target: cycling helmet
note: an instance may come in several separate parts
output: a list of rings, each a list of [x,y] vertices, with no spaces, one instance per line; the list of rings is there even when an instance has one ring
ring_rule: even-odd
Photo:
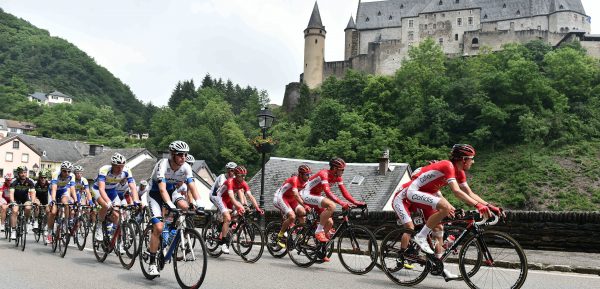
[[[65,170],[72,171],[73,169],[73,165],[72,163],[68,161],[64,161],[63,163],[62,161],[60,168],[62,169],[60,170]]]
[[[346,165],[345,161],[341,158],[337,157],[333,157],[329,162],[329,165],[331,169],[335,168],[340,169],[344,169]]]
[[[300,165],[298,168],[298,173],[302,175],[305,174],[310,174],[311,172],[311,168],[307,165]]]
[[[83,172],[84,170],[84,168],[83,167],[79,165],[75,165],[73,170],[75,171],[73,172]]]
[[[4,177],[5,181],[10,180],[12,180],[13,176],[13,175],[12,173],[8,173],[4,175]]]
[[[237,166],[234,170],[234,173],[237,175],[246,175],[247,173],[247,171],[245,167],[240,165],[241,166]]]
[[[140,180],[140,185],[143,186],[148,186],[148,182],[146,180],[142,180],[141,182]]]
[[[115,153],[111,158],[111,164],[116,165],[118,165],[125,164],[126,160],[126,158],[122,155],[119,153]]]
[[[51,177],[51,172],[49,170],[45,169],[43,170],[42,170],[38,173],[38,177],[52,178]]]
[[[188,144],[182,141],[177,140],[177,141],[172,142],[169,146],[169,151],[174,152],[182,152],[186,153],[189,152],[189,148]]]
[[[195,161],[195,159],[192,155],[188,154],[186,157],[186,162],[191,165],[193,165]]]
[[[237,166],[238,165],[234,162],[228,162],[225,167],[228,169],[235,169]]]
[[[421,173],[422,167],[419,167],[417,168],[413,171],[411,175],[411,179],[415,179],[418,173],[419,175],[420,171]]]
[[[475,156],[476,153],[474,148],[471,145],[467,144],[456,144],[452,147],[451,151],[451,155],[450,153],[452,159],[461,159],[465,157],[470,157]]]
[[[18,166],[16,169],[16,171],[17,173],[26,172],[28,171],[26,166]]]

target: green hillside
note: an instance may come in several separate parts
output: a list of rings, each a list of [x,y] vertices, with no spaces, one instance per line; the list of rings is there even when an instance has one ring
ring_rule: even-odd
[[[14,104],[35,91],[49,92],[57,90],[72,96],[75,102],[89,102],[97,106],[104,105],[110,106],[115,111],[125,116],[124,129],[128,130],[145,121],[141,121],[145,115],[145,106],[136,98],[128,87],[106,69],[100,66],[89,56],[74,45],[63,39],[56,37],[51,37],[48,31],[36,27],[24,20],[7,13],[0,9],[0,100],[5,104]],[[5,116],[13,116],[6,110],[7,106],[0,110]],[[23,116],[17,115],[12,117],[23,119]]]

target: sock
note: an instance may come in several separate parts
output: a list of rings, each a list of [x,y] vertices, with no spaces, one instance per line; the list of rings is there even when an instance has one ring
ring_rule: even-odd
[[[319,233],[324,231],[324,227],[320,224],[319,223],[316,229],[315,233]]]
[[[156,262],[156,253],[148,252],[150,257],[149,259],[149,263],[150,265],[154,265]]]
[[[285,232],[283,233],[279,232],[278,234],[278,238],[279,236],[280,238],[284,236]]]
[[[430,233],[432,229],[426,226],[425,225],[417,235],[420,238],[427,238],[428,234]]]

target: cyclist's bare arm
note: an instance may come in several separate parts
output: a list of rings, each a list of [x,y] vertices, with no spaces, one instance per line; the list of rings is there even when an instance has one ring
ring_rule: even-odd
[[[300,195],[298,190],[297,188],[293,188],[292,191],[295,199],[300,205],[304,206],[304,202]]]
[[[251,191],[246,191],[245,193],[248,198],[249,198],[252,203],[254,207],[254,208],[258,209],[259,207],[259,206],[256,200],[252,194]]]
[[[489,204],[478,195],[474,193],[471,189],[468,184],[464,183],[464,184],[459,185],[462,190],[466,193],[472,198],[476,200],[476,201],[485,205]]]
[[[234,191],[232,190],[228,190],[227,193],[234,206],[238,208],[238,210],[243,210],[243,206],[242,203],[238,202],[235,197],[234,195]],[[238,190],[238,194],[240,193]]]
[[[133,197],[134,202],[139,203],[139,198],[136,185],[135,182],[132,182],[128,184],[129,189],[130,193]]]
[[[451,189],[455,196],[461,200],[465,203],[471,206],[475,206],[478,202],[478,201],[462,190],[456,181],[451,181],[449,184],[450,189]]]

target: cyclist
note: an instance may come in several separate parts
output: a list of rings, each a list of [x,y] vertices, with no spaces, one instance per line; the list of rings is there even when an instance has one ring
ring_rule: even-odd
[[[239,165],[233,170],[234,176],[233,178],[228,178],[219,188],[216,193],[211,199],[221,214],[223,219],[222,230],[219,237],[221,244],[222,253],[229,254],[229,250],[228,245],[229,241],[227,235],[232,217],[230,211],[235,206],[239,214],[244,214],[245,210],[244,206],[247,206],[247,201],[246,197],[250,199],[253,205],[260,214],[264,214],[264,211],[259,207],[248,186],[244,179],[247,174],[247,169],[243,166]],[[235,197],[236,192],[238,194],[239,202]]]
[[[61,203],[66,205],[77,199],[75,189],[75,183],[74,181],[75,177],[72,173],[73,165],[70,161],[64,161],[58,169],[52,176],[51,185],[51,193],[50,206],[52,207],[48,216],[48,224],[49,231],[52,231],[54,226],[54,220],[58,211],[57,207],[52,205],[56,203]],[[48,243],[52,243],[52,235],[48,233]],[[69,217],[69,209],[68,206],[65,210],[65,215]]]
[[[10,199],[11,203],[16,204],[21,204],[26,205],[25,210],[25,219],[28,220],[31,214],[31,208],[32,200],[35,200],[35,195],[34,182],[27,176],[28,172],[27,168],[24,166],[18,166],[16,170],[17,174],[17,178],[11,183],[10,188]],[[12,206],[13,213],[11,219],[11,237],[13,240],[16,239],[16,226],[18,211],[18,206]]]
[[[12,181],[12,173],[8,173],[4,175],[4,182],[0,188],[0,192],[1,196],[0,197],[1,220],[0,225],[1,231],[4,231],[4,227],[7,209],[8,209],[8,204],[10,201],[9,193],[10,187],[10,185]]]
[[[234,170],[237,166],[238,165],[234,162],[228,162],[225,167],[226,167],[226,173],[219,175],[215,180],[211,188],[211,202],[213,202],[214,203],[212,199],[213,196],[216,196],[216,191],[224,184],[227,179],[235,177],[234,176]]]
[[[36,198],[33,202],[39,205],[48,205],[50,190],[50,184],[49,179],[51,179],[51,172],[48,170],[41,170],[38,175],[38,179],[34,187],[36,194]],[[40,208],[38,207],[34,212],[34,219],[38,217]],[[38,229],[38,221],[34,220],[33,227],[33,229]],[[46,241],[47,235],[47,230],[44,230],[44,241]],[[46,213],[49,214],[49,207],[46,207]]]
[[[305,206],[304,202],[300,196],[298,191],[303,189],[311,174],[311,168],[307,165],[300,165],[298,168],[298,175],[294,175],[287,179],[279,189],[275,192],[273,200],[274,207],[278,209],[284,218],[282,225],[277,237],[277,244],[284,249],[286,245],[284,238],[285,231],[292,225],[293,225],[297,215],[299,219],[300,223],[304,223],[306,214]]]
[[[87,179],[83,177],[84,168],[79,165],[74,166],[75,182],[75,188],[77,196],[77,203],[83,205],[87,204],[93,207],[93,200],[89,189],[89,185]]]
[[[471,145],[465,144],[456,144],[451,148],[450,159],[433,163],[422,168],[415,178],[405,185],[404,189],[397,193],[394,202],[394,209],[399,217],[401,223],[412,227],[412,221],[406,205],[398,205],[398,201],[406,199],[408,205],[417,204],[424,205],[424,208],[429,209],[434,211],[427,220],[425,226],[415,235],[414,240],[421,250],[429,254],[434,253],[427,242],[427,237],[440,222],[446,216],[454,214],[454,207],[437,191],[448,184],[455,196],[467,204],[476,207],[481,215],[488,216],[491,210],[498,215],[502,214],[502,209],[488,203],[472,191],[467,183],[465,171],[469,170],[474,162],[475,150]],[[440,236],[434,236],[435,239]]]
[[[342,175],[343,175],[346,165],[345,161],[338,157],[334,157],[329,162],[329,170],[325,169],[311,176],[309,180],[302,191],[303,202],[320,211],[320,222],[315,232],[315,238],[321,242],[329,242],[329,236],[334,232],[332,231],[333,223],[332,216],[336,207],[336,203],[342,206],[343,209],[347,209],[352,206],[365,206],[364,202],[356,201],[348,191],[343,183]],[[330,186],[337,184],[344,198],[351,203],[345,202],[338,198],[331,190]],[[324,191],[327,197],[321,196]]]
[[[164,158],[158,161],[153,170],[151,180],[151,188],[148,194],[148,201],[152,216],[151,221],[153,224],[149,245],[149,266],[148,275],[160,276],[156,263],[156,253],[158,249],[160,237],[164,225],[162,219],[162,207],[166,204],[169,210],[175,210],[176,208],[170,197],[169,192],[173,190],[177,181],[183,181],[191,191],[195,198],[195,205],[200,205],[199,195],[194,182],[192,170],[189,164],[185,162],[186,157],[189,151],[189,145],[182,141],[174,141],[169,146],[170,158]]]
[[[141,203],[144,208],[148,205],[148,200],[147,202],[148,196],[147,192],[149,192],[149,188],[148,183],[146,180],[141,180],[139,186],[138,192]]]
[[[115,153],[111,158],[111,164],[103,166],[99,169],[98,175],[95,181],[93,188],[95,197],[101,207],[98,216],[99,222],[103,222],[106,216],[108,209],[114,205],[121,205],[121,200],[118,195],[116,188],[119,183],[124,180],[129,188],[133,192],[134,202],[139,204],[135,181],[133,178],[130,168],[125,165],[127,160],[121,153]],[[103,239],[102,227],[98,225],[95,234],[95,238],[99,241]],[[112,216],[115,221],[118,217],[117,212],[115,211]]]

